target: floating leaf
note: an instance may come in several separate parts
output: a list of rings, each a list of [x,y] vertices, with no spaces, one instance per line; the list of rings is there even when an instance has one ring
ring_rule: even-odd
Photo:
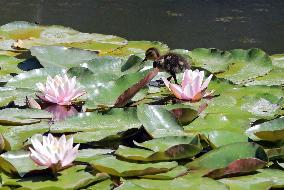
[[[38,170],[45,169],[45,167],[40,167],[35,164],[30,158],[30,152],[25,151],[21,150],[22,151],[12,151],[1,154],[0,159],[0,165],[1,169],[8,173],[13,174],[17,174],[21,177],[22,177],[29,172],[33,171],[34,170]]]
[[[116,108],[118,109],[113,109],[105,113],[99,113],[95,112],[91,113],[81,113],[76,116],[70,117],[63,121],[57,122],[50,128],[51,132],[59,133],[68,132],[90,132],[103,131],[107,132],[109,130],[114,130],[117,132],[113,134],[115,134],[119,132],[127,130],[133,128],[138,128],[142,125],[137,118],[136,113],[136,108],[130,108],[126,110]],[[95,139],[95,136],[89,136]]]
[[[115,150],[107,149],[81,149],[83,150],[79,150],[79,152],[76,158],[76,161],[85,162],[90,162],[96,159],[100,159],[104,157],[105,157],[105,155],[113,152]]]
[[[252,134],[263,140],[272,141],[282,140],[284,137],[284,117],[280,118],[279,118],[256,125],[248,129],[246,132],[248,135]]]
[[[5,125],[21,125],[37,123],[41,121],[40,119],[48,119],[52,118],[52,115],[49,113],[43,110],[33,109],[22,109],[12,108],[8,108],[6,109],[0,110],[0,124]]]
[[[201,67],[213,73],[217,73],[226,71],[228,69],[231,58],[232,55],[228,52],[224,51],[221,51],[217,49],[210,49],[202,48],[198,48],[193,50],[189,53],[189,54],[192,59],[193,64],[197,67]]]
[[[253,143],[234,143],[223,146],[222,146],[205,154],[191,162],[187,163],[187,167],[191,169],[217,169],[226,167],[232,162],[236,160],[247,158],[256,158],[261,160],[266,161],[268,160],[267,156],[263,149],[258,145]]]
[[[93,92],[92,93],[89,99],[86,103],[86,107],[89,108],[95,107],[97,106],[106,107],[106,106],[110,107],[114,105],[118,97],[126,90],[138,82],[146,76],[149,72],[150,71],[146,71],[142,72],[132,73],[128,75],[124,75],[118,79],[114,81],[113,80],[109,81],[105,81],[102,83],[94,83],[94,85],[88,90]],[[89,106],[89,105],[93,105],[94,106]]]
[[[143,164],[133,163],[122,161],[110,156],[110,157],[103,158],[101,159],[95,160],[90,164],[94,167],[101,172],[105,172],[115,176],[127,177],[132,176],[139,176],[144,175],[161,173],[166,172],[176,167],[178,163],[174,162],[165,162],[155,163]]]
[[[243,84],[248,82],[252,79],[256,78],[260,76],[264,76],[266,74],[272,69],[272,65],[271,61],[269,57],[266,53],[259,49],[255,49],[245,50],[237,49],[230,51],[230,52],[232,56],[230,63],[229,69],[225,72],[223,73],[217,74],[217,77],[224,78],[231,81],[236,84]]]
[[[15,58],[15,57],[8,56],[4,55],[0,55],[0,75],[8,74],[13,73],[17,73],[15,74],[23,72],[23,70],[19,69],[18,64],[22,62],[23,61],[25,60]]]
[[[152,47],[156,47],[158,49],[163,53],[169,50],[169,49],[167,45],[157,41],[152,41],[154,42],[148,41],[128,41],[128,43],[127,44],[112,51],[107,53],[107,55],[118,56],[122,56],[134,54],[141,54],[143,57],[146,51],[146,50]]]
[[[141,178],[152,179],[159,179],[168,180],[172,179],[185,175],[188,171],[189,170],[185,167],[180,165],[175,168],[165,173],[161,173],[153,175],[149,175],[141,176]]]
[[[38,90],[38,89],[35,84],[39,82],[45,83],[48,75],[54,76],[48,70],[44,69],[36,69],[23,73],[22,73],[10,79],[6,85],[7,87],[20,88],[24,88],[32,90]],[[54,69],[56,70],[53,71],[57,74],[61,74],[62,71]]]
[[[43,28],[33,23],[31,23],[24,21],[14,21],[16,22],[11,22],[1,26],[0,29],[0,34],[5,36],[6,37],[14,39],[25,39],[39,37],[40,33],[41,32]]]
[[[184,136],[185,137],[179,136],[170,136],[166,137],[158,138],[142,143],[135,143],[136,145],[146,149],[135,148],[131,148],[123,146],[119,146],[115,153],[117,155],[130,160],[152,161],[163,160],[175,160],[179,159],[190,158],[194,156],[199,153],[202,149],[198,136],[194,137]]]
[[[58,46],[35,46],[30,49],[32,55],[36,57],[45,68],[50,67],[69,68],[83,64],[88,61],[97,57],[97,52],[84,50],[73,48],[69,48]]]
[[[2,179],[2,184],[6,186],[9,185],[13,186],[15,185],[20,186],[24,189],[31,190],[46,190],[51,189],[62,190],[66,190],[79,189],[93,183],[97,181],[100,181],[108,178],[109,177],[105,174],[98,173],[95,175],[90,174],[89,172],[85,171],[85,166],[77,165],[79,166],[74,166],[64,170],[59,173],[56,178],[50,175],[42,174],[38,174],[35,176],[26,177],[19,179],[15,178],[11,178],[7,176],[2,173],[1,175]]]
[[[11,126],[7,129],[2,132],[3,135],[6,141],[6,146],[9,146],[9,149],[15,151],[13,150],[18,150],[23,147],[25,141],[26,141],[35,134],[42,134],[49,131],[49,127],[50,127],[47,123],[43,122],[34,124],[30,125],[16,126]]]
[[[163,132],[164,131],[168,131],[174,133],[176,133],[176,131],[182,131],[183,130],[181,126],[179,126],[172,114],[161,106],[149,105],[139,105],[137,108],[137,114],[139,119],[149,134],[150,134],[154,137],[158,137],[158,135],[158,134],[154,135],[155,133],[154,134],[155,131],[161,134],[159,134],[161,137]]]
[[[242,159],[236,160],[231,163],[226,167],[225,168],[217,169],[211,171],[207,174],[205,175],[206,177],[215,178],[220,178],[226,176],[249,173],[257,170],[263,168],[266,164],[266,162],[255,158],[244,158],[246,159]]]
[[[227,186],[220,182],[213,180],[209,178],[200,178],[202,177],[188,179],[181,177],[182,178],[177,178],[173,180],[160,180],[140,179],[136,179],[124,181],[122,185],[114,190],[154,190],[152,189],[159,190],[169,189],[172,190],[190,190],[188,189],[201,190],[207,189],[216,190],[230,190]]]
[[[2,101],[2,105],[4,106],[10,104],[8,103],[14,102],[15,105],[21,106],[25,106],[26,104],[26,98],[27,96],[35,98],[35,91],[30,89],[23,88],[5,87],[0,87],[0,99],[4,99]]]
[[[284,159],[284,146],[280,146],[282,147],[269,149],[266,151],[266,153],[268,156],[269,160],[271,160]]]
[[[284,180],[283,178],[284,172],[280,170],[272,169],[263,169],[258,171],[261,172],[253,175],[242,176],[240,177],[227,178],[219,180],[221,182],[228,185],[229,186],[231,190],[266,190],[272,188],[283,188],[284,186]]]
[[[104,180],[97,183],[86,188],[86,190],[112,190],[114,185],[112,181],[109,179],[105,180]]]

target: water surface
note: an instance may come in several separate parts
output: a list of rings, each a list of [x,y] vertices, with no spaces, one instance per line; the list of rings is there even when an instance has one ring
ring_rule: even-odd
[[[17,20],[23,20],[45,24],[57,24],[71,27],[84,32],[92,32],[117,35],[132,40],[158,40],[166,43],[172,48],[179,48],[190,49],[200,47],[214,47],[222,49],[245,48],[257,47],[261,48],[269,53],[284,53],[284,0],[176,0],[0,0],[0,25]]]

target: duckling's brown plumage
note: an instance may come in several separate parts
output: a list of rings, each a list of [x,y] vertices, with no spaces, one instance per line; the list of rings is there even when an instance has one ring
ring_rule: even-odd
[[[154,68],[158,68],[160,71],[164,71],[170,74],[169,80],[173,77],[176,84],[177,84],[176,74],[179,73],[184,72],[185,70],[190,68],[190,64],[180,55],[175,53],[172,53],[170,52],[163,55],[160,55],[159,50],[156,48],[149,48],[145,53],[145,57],[144,61],[147,60],[153,60],[153,66]]]

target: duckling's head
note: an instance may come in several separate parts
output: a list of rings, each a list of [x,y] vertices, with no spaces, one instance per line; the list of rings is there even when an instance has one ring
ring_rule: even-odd
[[[159,58],[160,57],[160,53],[158,49],[153,47],[151,48],[149,48],[145,53],[145,59],[143,61],[149,60],[153,60],[153,61]]]

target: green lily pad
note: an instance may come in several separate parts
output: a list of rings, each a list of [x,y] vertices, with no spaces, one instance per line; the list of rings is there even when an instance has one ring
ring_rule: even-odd
[[[179,131],[182,132],[183,128],[179,125],[171,113],[165,109],[161,106],[149,105],[142,105],[144,104],[137,106],[137,114],[138,118],[141,122],[149,134],[153,136],[154,137],[158,137],[158,133],[160,136],[163,135],[163,131],[168,131],[168,137],[171,132],[174,134]],[[154,132],[156,131],[157,133]]]
[[[137,118],[136,113],[136,108],[130,108],[126,110],[116,108],[118,109],[113,109],[105,113],[99,113],[95,112],[91,113],[87,112],[88,113],[80,113],[76,116],[70,117],[63,121],[57,122],[51,126],[50,131],[55,133],[72,132],[91,132],[102,131],[115,130],[115,135],[119,131],[121,132],[129,129],[136,128],[140,128],[141,124]],[[96,138],[91,136],[90,136],[90,138]]]
[[[215,49],[211,49],[199,48],[190,52],[189,54],[193,61],[194,66],[200,67],[205,69],[213,73],[216,73],[216,76],[220,78],[224,78],[236,84],[244,84],[258,77],[263,76],[269,72],[272,68],[272,63],[270,57],[266,53],[259,49],[253,49],[245,50],[237,49],[230,51],[222,51]]]
[[[261,50],[259,49],[255,49],[245,50],[238,49],[230,51],[232,57],[230,61],[229,69],[223,73],[217,74],[217,77],[224,78],[236,84],[244,84],[248,82],[252,79],[256,78],[260,76],[263,76],[269,72],[272,68],[272,64],[271,60],[267,54]]]
[[[124,182],[121,186],[115,189],[116,190],[155,190],[162,190],[166,189],[173,190],[186,190],[190,189],[199,190],[209,189],[216,190],[230,190],[227,186],[220,182],[213,180],[209,178],[194,178],[188,179],[181,177],[182,178],[177,178],[173,180],[160,180],[140,179],[128,180]]]
[[[33,23],[31,23],[24,21],[14,21],[16,22],[11,22],[1,26],[0,29],[0,34],[1,36],[5,36],[7,38],[16,39],[14,40],[21,39],[35,38],[39,37],[40,33],[41,32],[43,28]]]
[[[73,48],[69,48],[58,46],[35,46],[30,49],[32,55],[36,57],[45,68],[49,67],[70,68],[76,66],[80,66],[80,65],[85,63],[88,61],[97,57],[97,52],[84,50]]]
[[[279,118],[256,125],[248,129],[246,132],[249,136],[252,134],[256,136],[260,139],[269,141],[273,141],[282,140],[284,137],[284,117],[280,118]]]
[[[100,181],[108,178],[109,177],[105,174],[98,173],[95,175],[90,174],[89,172],[85,171],[85,166],[77,165],[79,166],[74,166],[64,170],[60,172],[58,176],[56,178],[52,176],[44,174],[26,177],[20,179],[14,178],[9,177],[3,174],[1,174],[2,180],[2,184],[6,186],[10,185],[13,186],[15,185],[20,186],[24,189],[29,190],[47,190],[51,189],[58,190],[68,190],[79,189],[87,186],[97,181]]]
[[[273,160],[284,159],[284,146],[282,146],[278,148],[274,148],[266,150],[266,154],[268,155],[269,160]]]
[[[97,183],[93,185],[87,187],[86,190],[112,190],[114,186],[113,182],[109,179],[105,180],[104,180]]]
[[[175,168],[167,172],[163,173],[156,174],[154,175],[150,175],[140,176],[141,178],[150,179],[155,179],[159,180],[160,179],[164,180],[168,180],[176,178],[186,174],[188,171],[189,170],[185,167],[180,165]]]
[[[7,143],[6,147],[7,146],[9,146],[9,149],[13,151],[21,149],[23,146],[25,141],[29,138],[35,134],[42,134],[49,131],[49,127],[50,127],[47,123],[43,122],[39,123],[38,123],[30,125],[17,126],[9,127],[9,129],[3,131],[2,133]]]
[[[13,73],[19,73],[23,72],[20,68],[19,70],[18,64],[23,61],[25,60],[15,58],[15,57],[8,56],[4,55],[0,55],[0,75],[8,74]]]
[[[228,185],[232,190],[264,190],[272,188],[283,188],[284,186],[284,182],[283,178],[284,172],[280,170],[272,169],[263,169],[258,171],[261,172],[253,175],[250,175],[238,177],[228,178],[218,180],[223,183]]]
[[[22,177],[26,174],[32,171],[37,170],[45,169],[47,167],[40,167],[35,164],[30,158],[30,152],[25,151],[21,150],[22,151],[11,151],[1,154],[0,159],[0,165],[1,169],[8,173],[18,175],[21,177]]]
[[[284,54],[275,54],[271,56],[270,57],[272,61],[273,66],[275,66],[277,68],[284,68]]]
[[[87,90],[92,92],[89,98],[86,102],[86,107],[90,109],[98,107],[110,107],[114,105],[118,97],[126,90],[130,87],[138,82],[146,76],[149,72],[150,71],[143,71],[145,72],[130,73],[132,74],[125,75],[114,81],[113,80],[109,81],[109,80],[102,82],[104,83],[95,81],[95,83]]]
[[[213,73],[217,73],[226,71],[228,69],[232,55],[228,52],[227,51],[223,51],[216,49],[197,48],[197,49],[192,50],[189,54],[191,58],[194,65],[194,66],[203,68]]]
[[[41,69],[37,69],[22,73],[10,79],[6,85],[8,87],[20,88],[24,88],[34,90],[38,90],[35,84],[39,82],[46,84],[47,76],[55,76],[55,74],[63,74],[63,71],[55,68],[51,70]]]
[[[261,160],[266,161],[268,160],[267,156],[263,149],[258,145],[253,143],[233,143],[223,146],[222,146],[205,154],[191,162],[187,163],[187,167],[191,169],[215,169],[227,167],[230,163],[236,160],[242,159],[245,158],[256,158]]]
[[[167,137],[158,138],[142,143],[135,143],[136,145],[146,149],[135,148],[131,148],[123,146],[119,146],[115,153],[117,155],[125,159],[132,160],[148,161],[169,160],[175,160],[187,158],[190,158],[194,156],[199,153],[202,149],[198,136],[194,137],[184,136],[185,137],[179,136],[169,136]]]
[[[79,150],[79,152],[77,156],[75,161],[85,162],[89,162],[88,163],[96,159],[99,159],[105,157],[105,155],[113,152],[115,150],[107,149],[81,149],[83,150]]]
[[[23,88],[5,87],[0,87],[0,106],[5,106],[12,102],[14,102],[15,105],[21,106],[25,106],[26,104],[26,99],[27,95],[29,97],[36,98],[35,91],[30,89]]]
[[[134,54],[139,54],[142,56],[144,56],[146,50],[152,47],[156,47],[158,49],[163,53],[167,52],[169,49],[167,45],[157,41],[152,41],[154,42],[148,41],[128,41],[127,45],[125,45],[110,52],[105,55],[118,56],[124,56]]]
[[[21,125],[37,123],[41,121],[41,119],[50,119],[52,118],[52,114],[48,113],[47,111],[35,109],[25,109],[9,108],[5,108],[7,109],[0,110],[0,124],[5,125]]]
[[[227,167],[213,170],[206,174],[205,176],[216,179],[217,178],[221,178],[227,176],[232,176],[241,175],[246,173],[250,173],[262,168],[267,164],[266,162],[255,158],[244,158],[246,159],[242,159],[236,160],[229,164]]]
[[[93,167],[101,172],[105,172],[115,176],[127,177],[134,176],[139,176],[144,175],[161,173],[166,172],[178,166],[176,162],[165,162],[153,163],[143,164],[133,163],[122,161],[110,156],[111,157],[101,158],[103,159],[94,160],[91,164]]]

